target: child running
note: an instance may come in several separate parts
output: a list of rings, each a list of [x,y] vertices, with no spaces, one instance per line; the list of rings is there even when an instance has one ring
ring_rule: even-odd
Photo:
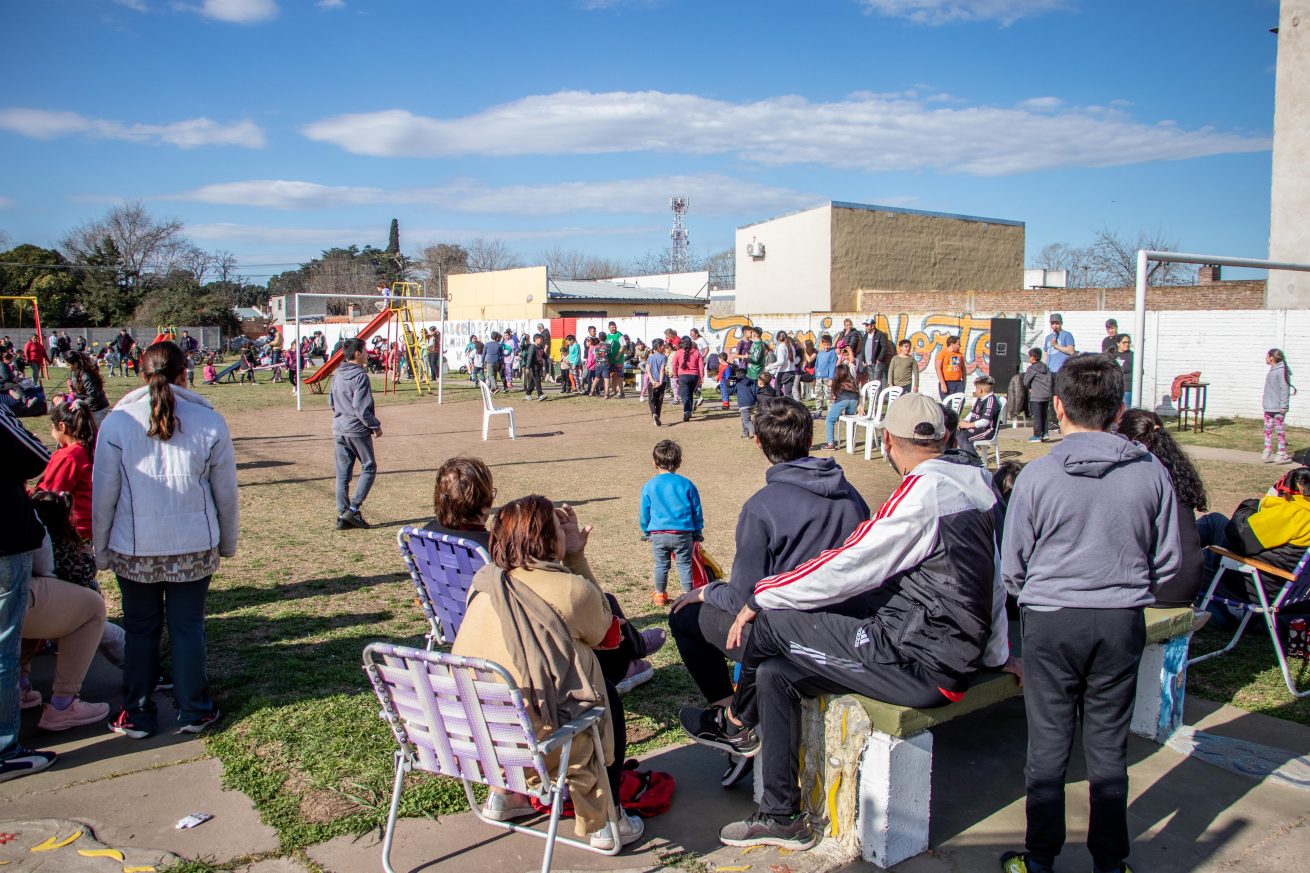
[[[1290,382],[1290,369],[1287,365],[1285,356],[1282,350],[1275,348],[1267,351],[1266,362],[1269,366],[1263,391],[1264,443],[1262,458],[1263,462],[1288,463],[1292,460],[1286,451],[1285,418],[1290,406],[1290,395],[1295,391]],[[1272,441],[1276,433],[1278,454],[1271,458]]]
[[[669,600],[666,589],[670,565],[669,556],[672,551],[684,593],[692,591],[692,562],[693,542],[702,538],[703,516],[700,497],[695,484],[677,473],[682,461],[682,451],[678,443],[671,440],[662,440],[654,446],[653,459],[656,475],[643,486],[640,504],[640,522],[643,538],[649,538],[653,549],[655,591],[651,600],[657,606],[668,606]]]
[[[1127,742],[1145,636],[1144,608],[1152,605],[1157,585],[1178,573],[1182,558],[1177,522],[1179,507],[1168,471],[1146,448],[1109,432],[1123,414],[1123,373],[1110,358],[1098,355],[1070,359],[1057,372],[1054,405],[1064,438],[1049,454],[1029,463],[1018,476],[1008,503],[1001,551],[1003,581],[1022,609],[1023,684],[1028,730],[1026,777],[1026,852],[1008,852],[1000,858],[1003,873],[1050,873],[1066,840],[1065,776],[1077,724],[1080,720],[1091,806],[1087,840],[1095,873],[1131,873],[1125,862],[1129,854]]]

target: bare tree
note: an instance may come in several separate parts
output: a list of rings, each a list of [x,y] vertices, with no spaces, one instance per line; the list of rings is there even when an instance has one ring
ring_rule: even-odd
[[[312,263],[304,290],[311,293],[347,295],[372,295],[377,277],[372,265],[348,249],[334,249],[324,252],[321,258]],[[344,314],[349,300],[328,300],[327,309],[329,314]]]
[[[547,266],[549,275],[553,278],[562,279],[594,280],[611,278],[623,275],[627,272],[627,266],[621,262],[589,254],[577,249],[565,249],[557,245],[540,253],[538,259]]]
[[[239,277],[236,272],[237,265],[237,258],[232,252],[224,250],[217,250],[211,254],[212,265],[217,277],[217,281],[225,284],[239,281]]]
[[[421,275],[425,276],[427,282],[428,296],[446,297],[447,276],[469,272],[469,253],[463,246],[447,243],[432,243],[422,248],[415,258]]]
[[[214,257],[193,244],[187,244],[177,251],[174,256],[178,268],[189,274],[197,286],[203,286],[206,281],[206,277],[214,265]]]
[[[1092,273],[1089,263],[1089,249],[1076,247],[1063,243],[1050,243],[1038,253],[1034,266],[1049,271],[1062,270],[1067,272],[1067,287],[1091,287]]]
[[[1152,233],[1140,231],[1131,239],[1120,235],[1118,231],[1106,227],[1097,232],[1087,251],[1087,258],[1093,282],[1102,287],[1126,287],[1135,285],[1137,250],[1178,251],[1178,243],[1158,230]],[[1147,281],[1150,286],[1195,284],[1195,267],[1187,264],[1149,262]]]
[[[466,247],[468,253],[467,264],[469,272],[484,272],[517,268],[523,266],[523,262],[517,253],[512,250],[503,239],[487,239],[479,237],[470,241]]]
[[[101,219],[82,224],[70,232],[61,243],[62,248],[76,260],[86,263],[103,249],[104,240],[111,241],[119,259],[119,265],[128,284],[134,288],[139,288],[143,274],[150,272],[167,272],[181,247],[188,244],[181,232],[184,224],[176,218],[154,219],[139,200],[111,208]]]

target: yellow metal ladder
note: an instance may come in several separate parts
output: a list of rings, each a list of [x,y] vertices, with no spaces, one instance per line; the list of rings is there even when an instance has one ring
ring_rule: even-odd
[[[423,296],[421,283],[403,282],[394,282],[392,286],[391,308],[399,322],[401,338],[407,353],[410,369],[416,387],[420,395],[432,391],[431,381],[425,367],[426,352],[424,339],[420,334],[416,325],[415,308],[422,305],[410,299]]]

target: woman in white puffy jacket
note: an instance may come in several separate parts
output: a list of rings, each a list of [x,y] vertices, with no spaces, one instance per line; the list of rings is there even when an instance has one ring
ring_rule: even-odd
[[[202,397],[186,389],[186,356],[176,344],[166,341],[153,344],[141,355],[140,374],[146,385],[124,396],[102,423],[97,442],[93,478],[93,538],[97,567],[115,572],[121,593],[126,646],[123,674],[123,709],[109,725],[112,731],[135,738],[150,736],[158,727],[152,693],[160,676],[160,638],[166,617],[170,635],[174,691],[181,733],[200,733],[221,717],[208,691],[204,622],[207,589],[221,558],[235,555],[238,530],[237,484],[233,447],[224,418]]]

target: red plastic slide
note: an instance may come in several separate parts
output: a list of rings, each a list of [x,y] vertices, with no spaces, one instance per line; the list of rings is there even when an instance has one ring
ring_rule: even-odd
[[[305,384],[314,384],[324,379],[333,373],[343,360],[343,356],[340,350],[331,355],[324,365],[302,379]],[[384,309],[357,334],[356,338],[366,340],[380,329],[394,313],[392,309]]]
[[[161,342],[167,340],[175,340],[174,334],[170,331],[166,331],[161,333],[154,339],[152,344]]]

